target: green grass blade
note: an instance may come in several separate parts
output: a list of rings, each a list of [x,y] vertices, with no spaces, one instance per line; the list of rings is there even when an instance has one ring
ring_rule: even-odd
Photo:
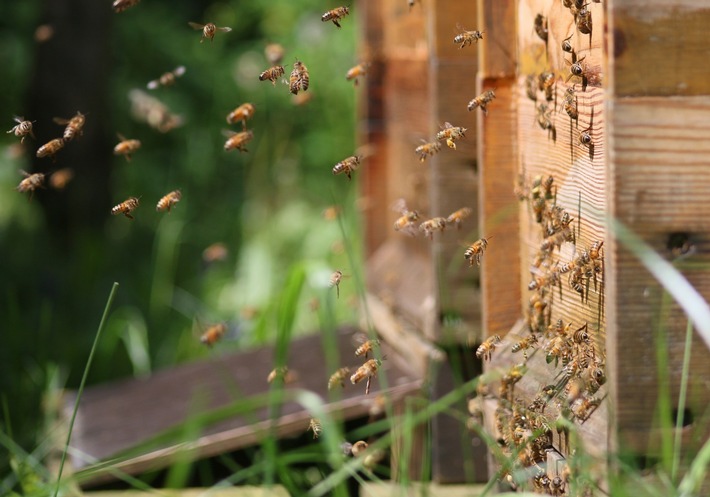
[[[678,488],[680,497],[690,497],[698,495],[701,486],[705,481],[707,471],[707,467],[710,462],[710,440],[707,440],[691,464],[689,470],[682,480]]]
[[[687,322],[684,353],[681,377],[681,382],[677,410],[678,414],[676,420],[672,470],[671,471],[671,481],[676,482],[680,460],[681,451],[682,431],[687,393],[687,386],[689,375],[690,358],[691,354],[693,328],[690,319]]]
[[[58,495],[62,475],[68,449],[70,442],[74,424],[83,390],[85,385],[93,358],[113,300],[119,284],[114,282],[105,307],[104,312],[97,331],[83,374],[77,394],[68,430],[67,439],[63,450],[57,478],[56,489],[55,487],[54,497]]]

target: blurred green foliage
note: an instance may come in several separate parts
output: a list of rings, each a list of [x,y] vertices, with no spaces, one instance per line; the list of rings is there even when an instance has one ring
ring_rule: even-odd
[[[355,91],[343,74],[358,61],[355,51],[356,16],[350,15],[341,28],[320,21],[324,3],[313,0],[271,0],[267,2],[179,2],[152,0],[113,16],[105,34],[110,48],[109,115],[98,115],[89,108],[66,108],[65,118],[79,110],[88,113],[86,127],[104,125],[111,132],[142,140],[142,146],[130,163],[106,150],[104,166],[110,168],[110,206],[133,196],[142,197],[135,221],[107,215],[102,228],[71,231],[72,241],[51,236],[41,196],[57,193],[40,189],[32,201],[13,190],[22,178],[18,170],[47,172],[70,166],[60,151],[56,164],[33,158],[39,143],[27,138],[23,149],[11,133],[0,137],[0,392],[9,405],[9,418],[0,421],[6,430],[13,425],[14,439],[28,450],[40,443],[41,397],[54,379],[57,364],[69,389],[77,386],[112,281],[122,284],[89,377],[89,385],[132,374],[138,375],[195,358],[274,340],[276,325],[274,303],[295,263],[307,274],[294,323],[295,334],[314,330],[318,327],[317,314],[309,310],[309,301],[335,298],[327,287],[332,269],[352,272],[345,253],[332,248],[341,242],[359,259],[359,226],[355,207],[357,182],[330,173],[333,164],[354,153]],[[28,107],[36,50],[35,29],[45,21],[45,4],[38,0],[27,0],[0,5],[0,107],[7,130],[13,126],[12,117]],[[128,93],[182,64],[188,69],[175,85],[150,92],[186,120],[183,126],[163,135],[131,117]],[[263,54],[267,42],[278,42],[286,48],[285,65],[300,58],[310,70],[312,100],[303,106],[293,106],[287,85],[258,81],[258,74],[269,66]],[[247,100],[256,106],[256,114],[248,124],[255,136],[248,153],[224,152],[225,115]],[[202,328],[219,320],[229,323],[232,338],[211,351],[201,346],[197,338]],[[232,33],[218,33],[213,42],[200,43],[201,32],[190,29],[188,21],[230,26]],[[353,291],[343,284],[335,321],[354,320]],[[161,196],[180,187],[184,199],[168,214],[157,213],[153,207]],[[226,244],[227,259],[208,264],[202,258],[203,250],[217,241]],[[342,224],[322,218],[322,210],[334,203],[343,205]],[[81,192],[70,184],[58,197],[71,204]],[[80,151],[86,144],[86,136],[66,145]],[[52,123],[36,123],[46,129],[57,126]],[[59,87],[55,97],[60,104],[63,95]]]

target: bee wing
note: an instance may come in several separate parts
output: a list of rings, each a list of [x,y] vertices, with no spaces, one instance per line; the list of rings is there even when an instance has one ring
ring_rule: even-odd
[[[159,80],[153,80],[149,82],[148,82],[146,86],[147,86],[147,89],[153,90],[158,88],[160,84]]]
[[[56,123],[61,125],[65,125],[69,123],[69,120],[63,118],[55,117],[54,116],[53,121]]]
[[[400,198],[395,201],[394,201],[390,207],[390,209],[403,215],[405,215],[408,210],[404,198]]]
[[[188,22],[188,25],[194,29],[197,30],[201,30],[203,29],[205,25],[193,22]]]
[[[368,340],[369,340],[369,336],[365,333],[363,332],[362,332],[354,334],[351,340],[352,344],[356,347],[358,347],[364,343]]]
[[[228,138],[229,138],[237,134],[237,132],[231,130],[225,129],[222,130],[222,135]]]
[[[457,21],[456,26],[457,33],[461,33],[466,31],[466,29],[458,22]]]
[[[124,137],[121,133],[117,133],[117,135],[119,139],[121,142],[126,141],[125,135]]]
[[[228,27],[218,27],[217,30],[224,32],[228,32],[232,31],[232,28]]]
[[[24,170],[20,169],[19,171],[22,175],[26,177],[30,177],[32,175]]]
[[[186,70],[185,66],[178,66],[173,72],[173,74],[177,77],[183,76],[186,71]]]
[[[13,120],[18,123],[22,123],[24,121],[24,117],[18,116],[13,116]]]
[[[450,122],[446,122],[443,124],[444,125],[439,127],[443,130],[451,128],[453,128],[453,126]]]

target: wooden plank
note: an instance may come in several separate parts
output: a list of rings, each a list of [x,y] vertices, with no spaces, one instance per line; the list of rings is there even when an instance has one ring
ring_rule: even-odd
[[[399,483],[389,482],[367,482],[360,487],[362,497],[389,497],[393,495],[425,495],[433,497],[478,497],[482,495],[485,488],[483,484],[478,485],[472,484],[459,485],[415,482],[410,483],[408,486],[404,487]]]
[[[710,299],[710,274],[708,260],[710,221],[703,213],[710,212],[710,200],[706,193],[710,187],[710,171],[707,166],[709,148],[706,137],[710,129],[710,97],[661,98],[657,97],[617,98],[610,107],[609,132],[615,147],[609,151],[610,187],[610,214],[625,224],[662,256],[672,261],[683,251],[683,247],[671,249],[673,241],[680,233],[687,236],[689,253],[676,262],[676,266],[705,299]],[[616,414],[616,443],[618,447],[644,454],[658,453],[657,408],[659,385],[654,334],[661,327],[665,328],[668,358],[670,393],[674,408],[679,391],[686,318],[675,303],[664,300],[662,288],[631,253],[618,241],[611,240],[607,250],[609,266],[609,310],[610,375]],[[707,348],[701,340],[694,336],[691,357],[691,372],[687,407],[696,421],[702,416],[710,399],[710,393],[703,381],[710,373]],[[708,437],[708,431],[696,423],[684,431],[688,439],[692,433],[696,444]]]
[[[613,58],[610,66],[614,80],[614,93],[618,96],[636,96],[705,95],[710,94],[710,84],[704,62],[707,57],[707,27],[710,22],[710,3],[706,0],[672,0],[613,0],[610,4],[610,13],[612,21],[611,51]]]
[[[223,488],[207,488],[173,489],[161,491],[159,490],[152,490],[148,492],[135,490],[110,490],[85,492],[83,495],[87,497],[201,497],[205,495],[212,497],[285,497],[289,495],[286,489],[280,485],[274,485],[270,487],[261,487],[244,485],[235,487]]]

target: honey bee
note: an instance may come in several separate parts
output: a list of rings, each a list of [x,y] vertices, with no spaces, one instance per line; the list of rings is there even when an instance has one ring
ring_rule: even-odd
[[[558,360],[564,356],[569,355],[571,346],[569,339],[563,335],[557,335],[547,342],[544,348],[546,355],[546,361],[548,364],[554,360],[556,366]]]
[[[446,141],[446,143],[449,148],[456,149],[455,141],[465,136],[466,128],[460,127],[456,127],[452,126],[449,122],[445,122],[440,131],[436,134],[436,139],[440,141]]]
[[[547,102],[553,100],[554,94],[554,85],[556,81],[554,73],[550,72],[544,72],[539,74],[538,79],[538,87],[540,91],[544,91]]]
[[[367,360],[367,358],[369,353],[376,348],[380,346],[380,340],[376,339],[368,339],[362,343],[355,351],[355,356],[358,357],[364,355]]]
[[[591,34],[592,30],[592,19],[591,12],[586,5],[579,9],[576,19],[576,24],[577,28],[581,33],[586,34]]]
[[[50,184],[54,189],[61,190],[70,182],[74,175],[73,170],[69,168],[64,168],[54,172],[50,177]]]
[[[246,121],[252,118],[255,112],[255,108],[253,104],[249,103],[243,103],[234,110],[227,115],[226,120],[228,124],[234,124],[237,122],[241,121],[243,129],[246,130]]]
[[[222,242],[217,242],[212,244],[203,250],[202,255],[203,261],[207,264],[211,264],[215,262],[223,261],[227,258],[229,253],[227,247]]]
[[[166,211],[170,212],[172,207],[180,201],[182,196],[180,190],[174,190],[161,198],[157,204],[156,211],[161,212]]]
[[[548,38],[548,25],[547,18],[541,14],[537,14],[537,15],[534,21],[534,29],[537,35],[547,44]]]
[[[115,206],[111,210],[111,214],[114,215],[124,214],[128,218],[132,220],[135,218],[131,214],[139,205],[139,198],[135,197],[131,197],[123,202]]]
[[[530,74],[531,75],[526,76],[526,81],[525,85],[526,93],[527,97],[534,102],[538,101],[537,100],[537,83],[534,75]]]
[[[67,120],[67,119],[55,117],[53,120],[55,123],[66,126],[63,136],[64,141],[67,142],[71,141],[75,136],[84,134],[83,133],[82,129],[85,123],[85,116],[81,112],[77,112],[75,116]]]
[[[565,52],[570,53],[572,56],[573,62],[576,62],[576,52],[575,52],[571,42],[570,41],[573,36],[573,34],[572,34],[561,42],[561,49]]]
[[[455,224],[459,230],[464,219],[468,217],[472,213],[472,209],[468,207],[464,207],[449,215],[446,220],[448,224]]]
[[[501,397],[505,398],[510,391],[509,388],[514,386],[518,382],[519,382],[527,371],[527,367],[522,363],[520,363],[511,367],[501,378]]]
[[[261,81],[265,81],[267,80],[272,82],[273,86],[279,78],[285,74],[285,70],[283,66],[279,65],[274,65],[260,74],[259,79]]]
[[[469,112],[470,111],[476,108],[479,108],[483,111],[484,115],[487,115],[487,105],[496,97],[494,91],[495,90],[488,90],[473,99],[469,102],[467,107]]]
[[[493,352],[496,347],[500,344],[502,340],[499,335],[493,335],[482,342],[480,346],[476,349],[476,357],[483,360],[490,360]]]
[[[239,150],[241,152],[249,152],[246,148],[246,144],[252,140],[254,136],[252,130],[248,130],[240,132],[236,132],[229,130],[224,130],[223,134],[228,137],[224,145],[224,150],[229,151],[235,149]]]
[[[319,419],[315,418],[311,418],[309,424],[307,431],[312,431],[313,433],[313,438],[316,439],[318,438],[322,431],[322,426]]]
[[[350,378],[352,384],[356,384],[363,380],[363,379],[367,378],[367,381],[365,395],[369,394],[370,388],[371,378],[377,375],[378,369],[382,366],[382,361],[378,359],[370,359],[361,366],[358,369]]]
[[[21,170],[21,172],[25,177],[19,184],[16,188],[17,191],[21,193],[29,192],[30,201],[34,192],[37,188],[44,188],[45,174],[41,173],[37,173],[31,174]]]
[[[339,28],[341,27],[339,20],[343,18],[349,14],[349,8],[345,6],[342,6],[328,11],[324,13],[321,17],[322,22],[326,22],[331,21]]]
[[[593,144],[591,133],[591,127],[588,128],[580,132],[578,138],[580,145],[590,148],[594,145]]]
[[[420,224],[419,229],[421,231],[433,241],[433,233],[436,231],[444,231],[447,223],[446,218],[440,217],[435,217]]]
[[[189,26],[196,30],[202,30],[202,35],[200,43],[203,43],[205,39],[209,38],[212,43],[214,38],[217,31],[226,32],[230,32],[232,29],[229,27],[218,27],[213,23],[201,24],[193,22],[188,22]]]
[[[588,327],[588,323],[585,323],[583,326],[576,330],[572,334],[572,339],[574,343],[578,344],[589,344],[590,337],[587,331]]]
[[[163,74],[157,79],[151,81],[147,83],[147,88],[151,90],[157,89],[160,86],[169,86],[174,84],[177,78],[183,76],[186,70],[185,66],[179,66],[172,71]]]
[[[267,377],[267,381],[269,384],[273,383],[276,379],[283,381],[284,384],[289,384],[295,382],[297,378],[297,376],[295,372],[289,370],[288,366],[282,366],[272,370]]]
[[[343,273],[341,271],[337,270],[331,274],[329,285],[332,288],[334,285],[336,288],[336,295],[338,299],[339,297],[339,285],[343,277]]]
[[[432,156],[439,152],[441,148],[441,144],[438,142],[427,142],[424,140],[422,140],[422,145],[417,146],[414,153],[418,155],[420,162],[424,162],[427,156]]]
[[[284,50],[283,46],[277,43],[270,43],[266,45],[264,52],[267,60],[272,66],[278,65],[282,62],[284,54]]]
[[[224,336],[227,330],[227,326],[223,323],[219,323],[211,326],[202,334],[200,338],[200,342],[208,346],[208,347],[212,347],[216,343]]]
[[[551,110],[544,104],[540,104],[537,108],[537,122],[541,129],[548,131],[548,139],[551,137],[556,142],[556,128],[553,123],[551,119]]]
[[[532,334],[528,336],[513,344],[512,349],[511,348],[512,353],[516,353],[523,350],[523,356],[527,361],[527,349],[536,347],[538,343],[537,335]]]
[[[455,44],[460,44],[460,50],[466,46],[483,39],[483,32],[475,30],[472,31],[466,30],[459,24],[457,24],[457,29],[459,30],[459,34],[454,37],[453,42]]]
[[[36,138],[33,132],[33,121],[24,120],[23,117],[14,116],[13,119],[17,124],[10,130],[6,133],[14,133],[14,135],[21,138],[21,143],[23,143],[25,136],[29,134],[33,139],[37,139]]]
[[[465,250],[464,255],[465,259],[469,261],[469,266],[472,267],[475,261],[477,266],[480,266],[481,259],[485,250],[487,249],[488,239],[492,238],[492,236],[487,239],[483,237],[472,244]]]
[[[340,368],[331,375],[328,381],[328,390],[332,390],[339,385],[344,388],[345,382],[347,378],[351,373],[350,368],[346,367]]]
[[[563,481],[560,476],[555,476],[550,482],[549,487],[551,495],[557,497],[562,496],[565,492],[565,486]]]
[[[113,8],[115,13],[119,13],[124,11],[131,7],[137,5],[141,0],[115,0],[113,3]]]
[[[290,92],[295,95],[300,91],[307,91],[309,86],[309,74],[305,65],[301,61],[297,60],[294,63],[293,69],[290,75],[290,82],[289,84]]]
[[[353,80],[355,86],[358,86],[358,77],[364,77],[367,73],[370,63],[360,63],[353,67],[348,70],[346,74],[346,80]]]
[[[131,154],[135,153],[141,146],[141,141],[134,139],[127,139],[119,133],[117,135],[120,141],[114,148],[114,155],[124,155],[127,161],[131,161]]]
[[[571,119],[578,120],[578,110],[577,99],[574,87],[569,87],[566,91],[564,99],[564,108],[565,112],[569,115]]]
[[[602,240],[598,240],[593,243],[589,250],[589,257],[591,260],[595,260],[599,258],[601,255],[601,249],[604,243],[604,241]]]
[[[403,231],[413,236],[415,233],[415,223],[420,217],[418,212],[409,210],[404,199],[399,199],[392,207],[393,210],[400,212],[401,216],[394,222],[394,231]]]
[[[362,156],[351,156],[338,163],[333,167],[332,171],[334,175],[345,173],[350,181],[352,172],[358,169],[362,160]]]
[[[558,271],[550,270],[544,272],[539,270],[534,271],[533,279],[528,286],[528,289],[532,291],[542,288],[554,287],[561,284],[560,276]]]
[[[584,397],[580,402],[572,407],[572,412],[576,418],[580,420],[583,424],[586,421],[601,403],[601,399],[593,397]]]
[[[586,57],[585,56],[575,62],[571,62],[566,59],[564,59],[566,63],[570,66],[569,69],[569,73],[565,81],[566,82],[573,77],[578,77],[582,78],[583,82],[583,87],[586,79],[585,73],[585,69],[581,63]]]
[[[57,152],[63,148],[65,143],[63,138],[57,138],[48,142],[42,146],[37,150],[36,155],[39,158],[50,156],[54,161],[54,156]]]

